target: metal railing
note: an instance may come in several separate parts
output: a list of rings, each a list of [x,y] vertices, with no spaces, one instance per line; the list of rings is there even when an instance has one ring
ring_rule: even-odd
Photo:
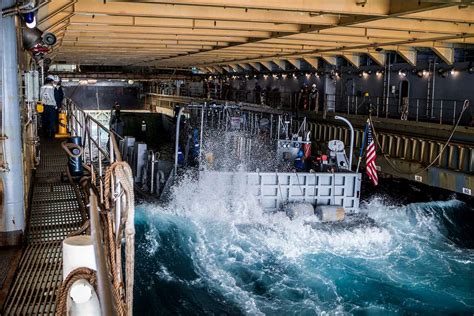
[[[429,100],[425,98],[407,98],[404,104],[401,98],[397,97],[369,96],[330,94],[326,94],[320,93],[317,108],[318,112],[325,112],[323,111],[357,115],[367,115],[371,109],[373,116],[397,119],[404,119],[412,121],[418,121],[452,125],[456,123],[462,111],[464,99],[439,99]],[[268,105],[272,107],[281,109],[306,110],[316,111],[316,107],[315,102],[307,100],[307,94],[303,97],[300,91],[291,92],[285,91],[280,91],[276,89],[263,91],[249,90],[230,89],[207,94],[195,95],[197,94],[187,95],[184,89],[179,96],[187,96],[195,98],[207,98],[208,96],[212,99]],[[472,115],[466,111],[460,121],[460,125],[469,126],[473,124],[473,119]]]
[[[97,179],[100,192],[100,203],[104,203],[104,185],[103,180],[105,176],[105,167],[121,160],[121,156],[120,151],[117,145],[117,140],[121,140],[122,137],[105,126],[97,119],[90,115],[85,111],[79,108],[71,99],[66,100],[66,106],[69,118],[68,121],[68,126],[73,135],[81,137],[83,150],[83,158],[85,163],[90,165],[93,173],[98,175]]]
[[[120,135],[109,129],[103,124],[80,108],[72,100],[67,99],[65,103],[68,116],[68,129],[73,136],[80,136],[82,143],[82,156],[84,164],[91,174],[91,186],[89,211],[91,230],[96,256],[98,288],[98,294],[102,312],[106,315],[116,314],[117,306],[106,302],[113,302],[113,293],[111,288],[114,280],[110,277],[119,277],[118,284],[122,283],[122,267],[118,268],[118,276],[111,271],[112,267],[108,266],[104,263],[109,262],[103,248],[108,245],[105,238],[106,224],[100,218],[99,205],[103,210],[104,205],[111,204],[110,211],[115,239],[115,242],[121,243],[122,238],[126,237],[126,229],[122,229],[122,215],[131,201],[123,200],[130,197],[124,197],[124,185],[113,172],[108,171],[114,164],[122,163],[122,157],[116,139],[122,139]],[[127,215],[127,225],[134,222],[133,213]],[[133,275],[126,275],[126,282],[133,282]],[[133,297],[133,293],[126,292],[127,300],[129,296]],[[131,242],[127,238],[127,243]],[[120,252],[117,256],[121,256]],[[131,309],[130,305],[129,314]]]
[[[433,100],[429,100],[421,98],[408,98],[402,99],[395,97],[384,98],[379,96],[358,96],[348,95],[344,96],[334,95],[326,96],[325,100],[332,99],[333,103],[332,106],[336,112],[357,115],[368,115],[370,111],[373,116],[403,120],[426,122],[451,125],[455,125],[461,114],[464,100],[437,99]],[[470,125],[472,118],[466,111],[461,118],[460,125]]]

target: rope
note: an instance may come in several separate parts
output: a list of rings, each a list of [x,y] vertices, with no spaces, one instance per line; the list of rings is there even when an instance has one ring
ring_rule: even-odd
[[[104,183],[105,187],[104,198],[106,208],[110,210],[111,206],[110,200],[115,208],[115,203],[110,197],[113,177],[121,186],[125,196],[125,204],[120,215],[120,222],[118,231],[114,233],[114,229],[111,214],[107,214],[107,243],[111,252],[110,261],[115,279],[119,280],[121,273],[121,240],[123,229],[125,227],[126,248],[125,253],[126,263],[125,267],[126,281],[125,293],[127,314],[132,315],[133,298],[134,252],[134,238],[135,232],[133,220],[134,218],[134,200],[133,175],[130,167],[127,162],[119,161],[115,162],[107,169]],[[118,291],[124,285],[115,283],[113,288]]]
[[[88,220],[86,220],[79,229],[67,235],[68,238],[71,237],[80,235],[89,230],[90,226],[90,221]]]
[[[83,279],[89,282],[94,288],[97,293],[96,285],[97,283],[96,273],[94,270],[87,268],[81,267],[83,268],[78,268],[70,272],[62,284],[58,291],[56,301],[56,308],[55,315],[60,316],[67,315],[67,302],[70,290],[73,284],[77,281]]]
[[[393,164],[388,154],[382,152],[382,148],[378,140],[377,134],[376,134],[373,122],[372,123],[372,118],[369,114],[369,119],[374,135],[376,141],[381,154],[395,171],[402,175],[414,175],[418,173],[423,172],[429,169],[441,156],[451,141],[451,140],[454,135],[456,130],[459,125],[463,115],[466,110],[470,105],[469,100],[465,99],[462,110],[454,127],[450,134],[450,135],[437,156],[429,163],[429,165],[414,172],[405,172],[400,170],[397,166]]]
[[[113,297],[117,311],[117,315],[121,316],[126,315],[132,315],[132,308],[127,308],[123,298],[123,284],[121,280],[121,266],[120,262],[121,250],[121,242],[114,235],[114,227],[110,211],[110,180],[113,172],[117,168],[117,178],[126,192],[130,192],[130,187],[133,195],[133,185],[127,184],[126,177],[120,170],[119,165],[123,169],[127,166],[129,170],[129,174],[131,177],[131,170],[127,163],[120,162],[116,162],[107,169],[105,183],[106,187],[105,196],[106,194],[105,205],[98,205],[107,212],[101,212],[102,216],[102,224],[101,226],[104,231],[103,235],[105,239],[107,257],[109,260],[109,266],[111,270],[113,287],[112,292]],[[89,192],[91,187],[97,195],[97,189],[91,182],[91,176],[84,176],[79,180],[80,186],[84,192]],[[69,168],[67,168],[68,179],[73,187],[77,197],[80,201],[79,205],[82,213],[83,210],[86,215],[87,213],[78,188],[75,184],[70,173]],[[90,226],[89,220],[84,219],[85,221],[81,228],[77,231],[72,233],[70,236],[80,235],[87,230]],[[127,272],[127,284],[131,284],[132,291],[128,289],[126,293],[132,293],[126,296],[131,305],[133,302],[129,297],[133,294],[133,277]],[[81,148],[76,145],[72,146],[68,146],[69,144],[63,143],[63,148],[69,156],[74,156],[69,148]],[[61,287],[59,296],[67,298],[68,288]],[[128,216],[128,212],[122,212],[121,216],[126,220]],[[92,173],[91,168],[85,164],[85,169]],[[134,205],[134,201],[130,204],[127,198],[127,206]],[[85,199],[88,200],[88,194],[84,194]],[[61,307],[59,311],[63,311],[65,307]],[[130,267],[127,271],[134,271]],[[59,312],[59,316],[65,313]],[[117,236],[122,236],[120,232]],[[122,222],[120,226],[125,225]],[[127,253],[131,253],[129,249]],[[64,281],[63,285],[67,284]]]

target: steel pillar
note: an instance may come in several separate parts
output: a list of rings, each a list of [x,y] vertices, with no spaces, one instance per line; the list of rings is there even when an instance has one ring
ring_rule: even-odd
[[[4,154],[4,158],[8,166],[8,170],[0,174],[5,188],[3,199],[4,203],[3,208],[0,212],[0,245],[10,245],[19,243],[25,227],[24,212],[25,199],[23,181],[24,183],[20,112],[17,49],[16,16],[10,16],[1,18],[2,28],[2,41],[3,51],[2,59],[3,63],[2,76],[3,93],[2,120],[2,132],[5,137]],[[12,6],[17,2],[14,0],[3,0],[3,8]]]

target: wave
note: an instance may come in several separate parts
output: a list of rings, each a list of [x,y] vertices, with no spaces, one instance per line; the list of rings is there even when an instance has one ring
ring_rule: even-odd
[[[237,314],[260,315],[314,314],[391,313],[472,313],[474,309],[474,254],[472,243],[473,210],[464,203],[454,200],[443,202],[418,203],[394,207],[384,202],[384,198],[374,198],[362,205],[360,210],[370,221],[347,226],[313,224],[308,218],[291,220],[282,213],[265,214],[256,203],[237,188],[221,186],[211,179],[197,183],[190,178],[185,178],[175,188],[170,203],[165,206],[146,204],[139,206],[137,213],[137,243],[136,314],[149,314],[153,309],[162,314]]]

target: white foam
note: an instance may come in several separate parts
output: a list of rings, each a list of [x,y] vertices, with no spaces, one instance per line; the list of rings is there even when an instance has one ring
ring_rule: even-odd
[[[432,214],[420,210],[431,205],[418,205],[414,204],[407,207],[392,207],[387,205],[382,198],[375,198],[361,208],[378,224],[342,229],[317,229],[305,224],[306,219],[291,220],[283,213],[265,214],[256,200],[247,195],[244,187],[223,185],[219,179],[202,177],[199,181],[185,176],[173,190],[173,198],[166,207],[147,206],[147,212],[167,215],[169,220],[175,219],[180,228],[192,231],[194,237],[189,239],[194,272],[228,299],[239,304],[247,314],[260,315],[273,310],[278,311],[280,299],[286,304],[296,303],[276,297],[271,302],[245,287],[234,270],[240,268],[244,270],[259,267],[271,268],[265,260],[273,260],[284,269],[296,269],[302,278],[314,279],[330,299],[322,304],[318,295],[311,290],[304,279],[293,281],[284,278],[268,286],[273,295],[289,290],[303,293],[309,297],[300,301],[294,309],[304,311],[313,310],[318,314],[331,313],[343,313],[348,308],[332,279],[324,276],[318,271],[311,271],[304,268],[304,260],[321,254],[343,258],[360,259],[373,263],[379,275],[392,282],[416,286],[427,286],[431,276],[419,276],[415,270],[419,259],[427,256],[427,246],[434,247],[432,236],[441,236],[436,219]],[[160,246],[157,233],[152,226],[146,236],[150,253],[154,253]],[[444,250],[430,253],[439,266],[447,264]],[[175,278],[164,270],[160,270],[160,277],[166,280]],[[267,270],[259,273],[277,275],[276,271]],[[461,259],[465,265],[472,264],[472,259]],[[401,263],[408,271],[397,267]],[[324,270],[324,263],[318,263]]]

